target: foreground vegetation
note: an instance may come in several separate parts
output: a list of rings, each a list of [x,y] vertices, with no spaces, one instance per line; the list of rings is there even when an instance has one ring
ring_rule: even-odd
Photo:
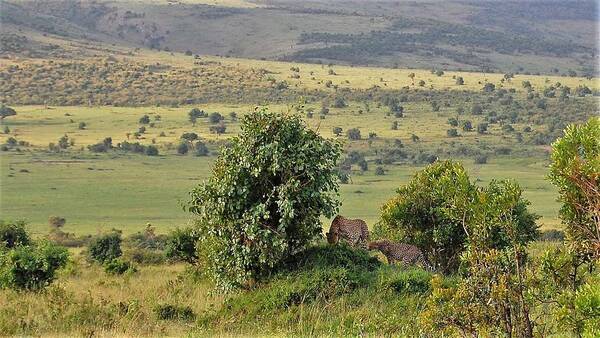
[[[501,335],[515,337],[562,334],[592,337],[598,334],[600,296],[598,292],[597,181],[600,120],[593,118],[584,126],[570,126],[553,146],[550,180],[559,188],[562,206],[560,216],[566,231],[564,241],[559,232],[545,238],[556,242],[540,246],[531,243],[539,237],[535,214],[531,213],[516,181],[493,181],[487,186],[475,186],[459,162],[437,161],[415,175],[384,207],[374,237],[397,239],[420,246],[437,269],[436,273],[385,264],[375,255],[341,244],[323,246],[319,214],[333,213],[337,205],[336,159],[342,149],[334,141],[326,140],[307,128],[297,116],[259,111],[245,116],[240,134],[217,160],[210,179],[193,191],[186,209],[198,215],[198,223],[190,228],[172,232],[167,236],[156,234],[151,224],[142,232],[124,236],[118,229],[92,237],[64,233],[65,218],[50,217],[50,240],[32,240],[20,222],[1,223],[0,232],[0,284],[1,288],[0,328],[9,334],[138,335],[174,334],[229,335],[358,335],[362,334],[419,335]],[[321,177],[324,185],[310,185],[318,168],[328,174]],[[51,242],[87,249],[70,254]],[[316,150],[325,153],[318,161],[301,162]],[[161,264],[185,261],[188,267],[178,264],[165,266]],[[165,276],[144,281],[151,273]],[[227,199],[229,203],[218,205],[218,201]]]

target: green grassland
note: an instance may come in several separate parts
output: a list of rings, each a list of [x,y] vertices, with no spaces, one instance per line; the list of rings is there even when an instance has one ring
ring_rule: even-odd
[[[130,233],[140,230],[149,222],[163,232],[188,223],[191,217],[182,210],[181,203],[186,201],[187,193],[203,179],[208,178],[214,157],[197,157],[190,154],[184,156],[176,154],[175,148],[183,132],[197,132],[212,152],[217,152],[223,141],[239,132],[239,120],[232,121],[227,112],[235,110],[240,118],[253,107],[248,105],[212,104],[199,107],[208,112],[220,111],[226,118],[227,132],[223,135],[211,134],[208,129],[211,123],[201,118],[194,127],[187,119],[188,107],[169,108],[165,107],[140,108],[124,107],[55,107],[29,106],[17,107],[18,115],[3,122],[12,130],[9,135],[0,135],[2,144],[11,136],[31,144],[19,151],[1,152],[0,201],[3,217],[25,219],[31,222],[30,228],[41,235],[48,230],[46,223],[49,216],[58,215],[68,218],[66,230],[80,234],[94,233],[115,227]],[[305,119],[308,126],[318,131],[326,137],[335,138],[332,132],[333,126],[358,127],[363,133],[376,132],[378,136],[373,140],[350,141],[340,137],[346,148],[366,151],[399,138],[406,146],[427,149],[447,146],[447,119],[455,114],[450,107],[434,113],[424,105],[408,103],[405,108],[406,116],[401,119],[386,116],[384,108],[374,108],[368,112],[358,113],[359,104],[351,104],[345,108],[332,108],[326,119]],[[461,158],[472,175],[484,184],[493,178],[514,178],[522,185],[534,211],[543,216],[542,223],[548,227],[558,227],[556,191],[545,179],[547,168],[544,148],[534,148],[532,158],[503,156],[492,157],[486,165],[475,165],[470,157]],[[342,214],[365,219],[371,225],[378,220],[380,206],[421,166],[408,163],[383,165],[387,175],[376,176],[372,162],[370,170],[363,173],[354,166],[350,184],[341,185]],[[140,125],[137,120],[145,114],[153,118],[160,114],[160,120],[137,140],[131,134],[129,142],[154,143],[160,150],[161,156],[156,157],[128,154],[92,154],[86,147],[110,136],[115,143],[128,140],[126,133],[134,133]],[[481,143],[514,146],[514,141],[504,135],[497,125],[484,135],[464,131],[457,141],[459,145],[476,145]],[[46,152],[48,143],[55,142],[65,134],[76,142],[70,151],[58,154]],[[269,109],[294,112],[292,105],[272,105]],[[389,129],[392,119],[400,122],[398,131]],[[421,140],[417,145],[409,139],[412,134],[418,134]],[[78,122],[87,122],[86,130],[77,129]],[[521,125],[515,124],[515,129],[523,129]]]

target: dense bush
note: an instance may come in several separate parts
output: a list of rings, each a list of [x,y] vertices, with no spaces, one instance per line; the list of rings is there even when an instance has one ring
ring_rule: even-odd
[[[240,135],[231,138],[229,147],[224,148],[214,166],[212,177],[192,192],[188,209],[199,217],[200,247],[206,257],[207,269],[219,287],[227,289],[242,286],[255,279],[269,273],[271,268],[293,253],[303,250],[321,236],[321,214],[330,217],[337,212],[338,181],[336,167],[341,151],[339,144],[325,139],[306,127],[299,116],[282,114],[262,110],[243,116]]]
[[[110,261],[121,256],[122,255],[121,244],[122,239],[120,233],[112,232],[112,233],[101,235],[92,240],[89,246],[88,251],[88,256],[91,260],[102,264]]]
[[[4,221],[0,221],[0,250],[5,249],[10,249],[19,246],[29,245],[31,241],[27,232],[25,228],[26,223],[23,221],[12,221],[8,222]]]
[[[177,229],[169,234],[166,245],[166,257],[173,260],[180,260],[194,265],[198,261],[198,257],[196,247],[199,237],[192,228],[187,228],[185,229]]]
[[[17,289],[34,290],[40,289],[51,283],[55,278],[55,272],[66,264],[68,257],[68,251],[64,248],[56,246],[48,242],[44,242],[37,244],[23,245],[19,245],[7,250],[0,250],[0,287]]]
[[[469,228],[476,223],[470,223],[472,211],[485,201],[489,203],[501,200],[502,196],[511,192],[516,200],[515,204],[507,204],[512,209],[498,211],[510,216],[517,224],[516,230],[519,236],[525,240],[531,240],[537,236],[536,215],[529,213],[527,209],[529,202],[523,199],[518,186],[508,181],[492,181],[488,187],[478,187],[473,184],[462,166],[454,161],[445,161],[435,163],[416,173],[411,181],[397,190],[397,195],[382,206],[381,218],[374,228],[374,236],[414,244],[422,249],[437,269],[446,272],[458,269],[460,255],[465,249],[469,232],[479,230]],[[507,244],[506,234],[495,225],[488,228],[496,230],[486,239],[491,247],[504,248]]]

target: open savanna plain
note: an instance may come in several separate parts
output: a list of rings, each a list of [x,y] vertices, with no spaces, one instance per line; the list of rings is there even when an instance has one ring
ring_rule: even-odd
[[[300,115],[307,127],[344,145],[339,171],[349,179],[340,186],[341,215],[364,219],[370,227],[380,220],[380,207],[419,170],[437,159],[454,159],[463,163],[473,181],[484,186],[494,179],[512,178],[520,184],[543,230],[563,230],[558,217],[557,190],[547,180],[550,144],[568,124],[582,122],[598,114],[598,78],[443,71],[341,66],[200,56],[98,44],[98,56],[80,55],[81,45],[66,43],[60,48],[78,55],[74,58],[10,58],[0,61],[0,90],[3,102],[17,113],[2,119],[0,129],[0,213],[3,219],[23,219],[35,239],[54,238],[48,222],[50,216],[65,217],[66,223],[61,229],[72,244],[70,261],[52,285],[37,294],[0,290],[0,335],[83,336],[327,336],[372,335],[417,336],[422,333],[417,319],[426,302],[431,275],[421,270],[408,270],[388,265],[366,272],[363,286],[332,295],[317,288],[310,267],[277,278],[252,291],[223,295],[214,292],[213,286],[202,274],[202,267],[166,262],[162,251],[136,247],[136,243],[148,241],[193,224],[195,218],[183,208],[192,189],[209,176],[218,154],[240,130],[240,121],[255,108]],[[89,261],[85,239],[114,229],[122,231],[124,257],[136,263],[137,271],[115,276]],[[532,247],[535,255],[557,243],[537,242]],[[195,109],[204,112],[192,123],[189,113]],[[186,141],[181,137],[195,132],[199,139]],[[355,254],[338,249],[343,260]],[[99,148],[109,136],[113,147]],[[452,283],[455,276],[446,276],[443,282]],[[321,219],[327,229],[330,219]]]

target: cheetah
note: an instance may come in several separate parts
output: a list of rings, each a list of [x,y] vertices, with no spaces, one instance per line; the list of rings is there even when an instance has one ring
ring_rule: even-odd
[[[397,260],[404,266],[420,266],[429,271],[432,271],[432,267],[428,263],[422,251],[418,247],[409,244],[392,242],[388,240],[379,240],[379,241],[368,242],[368,250],[380,250],[387,259],[389,264],[394,264]]]
[[[331,244],[335,244],[342,240],[351,246],[361,248],[367,250],[367,243],[369,239],[369,231],[366,223],[360,219],[348,219],[339,215],[334,218],[331,225],[330,230],[326,235],[328,242]]]

